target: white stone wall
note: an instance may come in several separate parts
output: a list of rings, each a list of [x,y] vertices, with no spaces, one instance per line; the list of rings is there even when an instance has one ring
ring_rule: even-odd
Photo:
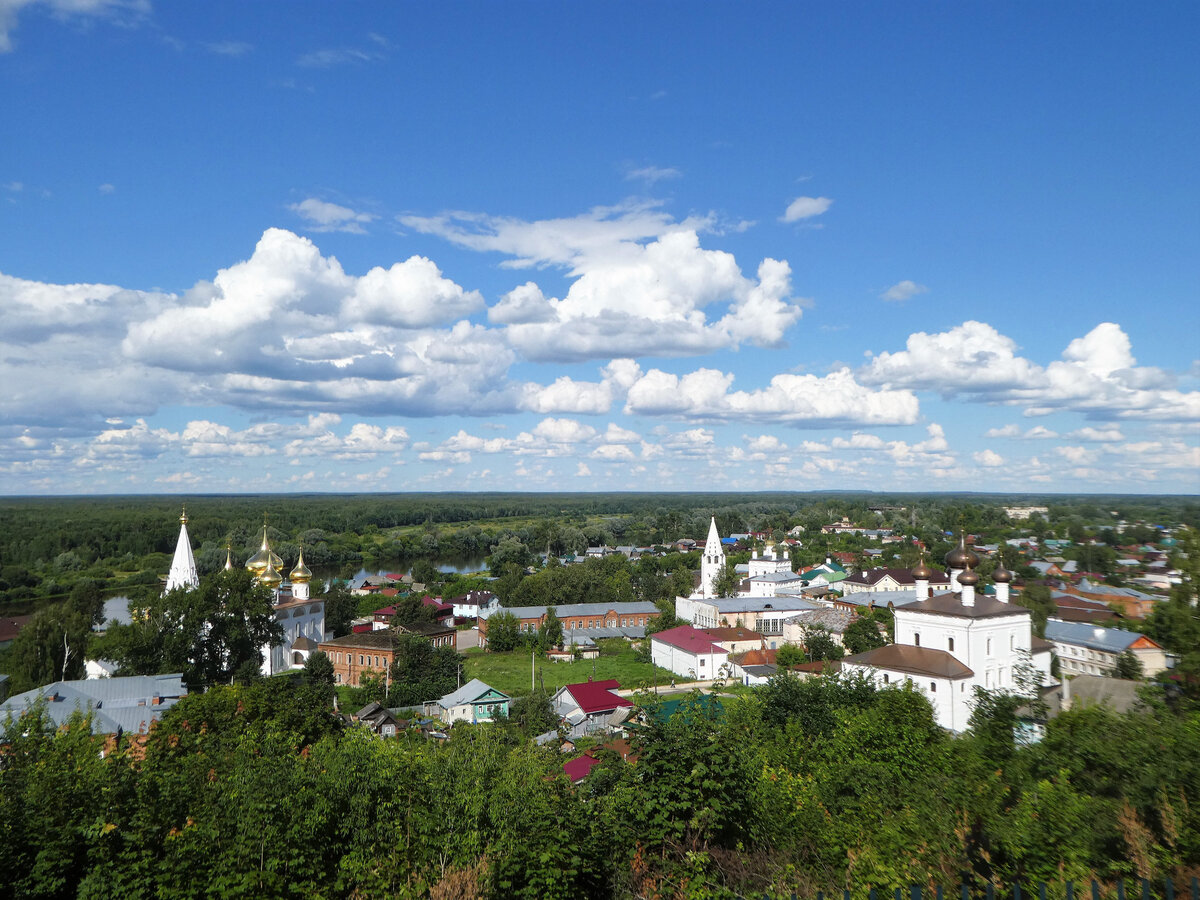
[[[966,730],[970,716],[974,697],[973,686],[970,679],[956,680],[911,674],[890,669],[874,669],[852,664],[843,664],[843,672],[860,671],[870,674],[878,687],[895,686],[910,682],[927,697],[931,704],[937,725],[957,733]]]
[[[703,680],[715,678],[721,675],[728,659],[728,653],[702,653],[694,654],[669,644],[652,638],[651,645],[653,663],[684,678]]]

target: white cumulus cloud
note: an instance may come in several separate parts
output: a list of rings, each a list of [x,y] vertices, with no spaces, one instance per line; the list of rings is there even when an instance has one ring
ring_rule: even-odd
[[[822,215],[829,209],[833,202],[830,198],[801,196],[791,201],[781,218],[781,222],[790,223]]]
[[[910,280],[903,280],[890,287],[880,295],[882,299],[890,301],[903,301],[920,294],[926,293],[929,289],[924,285],[918,284]]]
[[[313,231],[330,232],[336,231],[358,234],[366,234],[364,226],[378,218],[374,215],[357,211],[334,203],[310,197],[298,203],[289,205],[289,209],[301,217]]]

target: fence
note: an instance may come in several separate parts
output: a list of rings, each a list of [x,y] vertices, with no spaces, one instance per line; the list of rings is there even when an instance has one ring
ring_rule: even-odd
[[[1051,885],[1039,881],[1031,892],[1020,883],[1013,883],[1006,898],[1004,887],[993,884],[979,885],[962,884],[948,893],[939,885],[930,890],[920,885],[893,889],[891,899],[886,889],[869,888],[865,900],[1096,900],[1200,900],[1200,879],[1192,877],[1186,885],[1186,890],[1178,890],[1172,878],[1164,879],[1161,883],[1143,879],[1135,879],[1133,891],[1127,891],[1126,881],[1122,879],[1113,884],[1101,884],[1093,879],[1090,883],[1090,893],[1087,885],[1080,885],[1081,891],[1073,881]],[[818,891],[815,900],[863,900],[863,892],[846,889],[842,893]],[[800,900],[794,891],[789,900]],[[764,894],[761,900],[773,900],[770,895]],[[756,900],[756,897],[747,897],[742,900]]]

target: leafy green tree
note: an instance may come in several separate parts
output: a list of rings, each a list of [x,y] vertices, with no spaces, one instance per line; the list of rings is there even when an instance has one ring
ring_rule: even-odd
[[[509,537],[499,542],[493,550],[488,560],[489,566],[493,577],[500,577],[505,574],[506,567],[511,565],[523,570],[532,564],[533,557],[528,547],[518,539],[514,537]]]
[[[321,650],[312,651],[304,664],[303,671],[306,681],[311,684],[334,684],[334,666],[328,655]]]
[[[389,671],[388,703],[392,706],[412,705],[436,699],[454,690],[461,679],[461,658],[454,648],[449,646],[436,647],[427,639],[418,635],[402,633],[395,636],[393,646],[393,662]]]
[[[398,598],[394,604],[395,612],[391,617],[390,624],[395,625],[406,625],[414,623],[433,622],[436,617],[436,608],[425,603],[423,595],[419,596],[410,592],[407,596]]]
[[[414,562],[411,569],[411,574],[414,582],[429,585],[439,583],[442,579],[441,573],[437,569],[433,562],[427,559],[419,559]]]
[[[836,642],[828,631],[822,628],[810,628],[805,631],[804,638],[805,648],[809,661],[834,661],[842,659],[844,655],[844,649]]]
[[[358,600],[352,593],[346,581],[342,579],[337,579],[332,582],[324,597],[325,603],[325,629],[333,633],[334,637],[341,637],[351,633],[351,624],[357,613]]]
[[[804,663],[808,661],[807,655],[803,647],[793,644],[784,644],[778,648],[776,656],[776,664],[781,668],[787,668]]]
[[[520,621],[513,614],[505,611],[492,614],[487,620],[487,649],[497,652],[506,652],[516,649],[521,643]]]
[[[843,635],[843,643],[847,651],[852,654],[861,653],[884,646],[886,642],[885,636],[881,634],[878,626],[873,618],[862,616],[858,616],[847,626]]]
[[[1114,673],[1116,678],[1131,680],[1141,680],[1144,676],[1144,670],[1141,662],[1133,652],[1127,649],[1117,656]]]
[[[737,572],[733,562],[729,562],[717,576],[714,585],[714,591],[718,597],[732,597],[736,595],[741,583],[741,579]]]
[[[19,693],[59,680],[71,680],[83,677],[85,656],[92,634],[92,618],[72,608],[69,602],[41,609],[18,634],[7,652],[6,667],[12,679],[12,693]]]
[[[518,726],[525,735],[534,736],[554,729],[559,722],[550,700],[550,694],[543,690],[536,690],[528,694],[516,698],[510,703],[509,720]]]
[[[1043,584],[1028,584],[1014,598],[1017,604],[1030,610],[1034,632],[1040,637],[1044,637],[1046,623],[1049,616],[1053,614],[1056,608],[1052,596],[1050,588]]]
[[[551,606],[547,608],[545,617],[539,629],[539,639],[544,648],[557,647],[563,643],[563,626],[561,621],[557,616],[555,607]]]
[[[234,569],[203,578],[195,590],[179,589],[145,600],[132,624],[109,627],[99,652],[117,662],[125,674],[154,674],[180,671],[191,690],[203,685],[232,683],[234,673],[247,664],[261,666],[263,647],[279,642],[283,632],[273,613],[271,593],[246,570]]]

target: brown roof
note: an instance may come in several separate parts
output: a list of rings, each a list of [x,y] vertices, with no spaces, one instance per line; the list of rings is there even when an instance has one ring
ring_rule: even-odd
[[[994,598],[984,595],[976,591],[974,605],[970,607],[964,606],[961,601],[961,593],[944,593],[935,595],[928,599],[900,607],[905,612],[914,611],[932,614],[954,616],[966,618],[985,618],[1006,616],[1029,615],[1029,611],[1020,605],[1002,602]]]
[[[1054,650],[1055,645],[1051,642],[1033,635],[1031,638],[1031,653],[1048,652]]]
[[[322,642],[319,646],[322,651],[329,647],[339,650],[353,649],[376,650],[386,650],[390,651],[394,649],[395,634],[389,631],[378,631],[355,633],[338,638]]]
[[[714,641],[743,641],[756,640],[760,641],[764,638],[761,633],[742,626],[726,626],[701,629]]]
[[[854,664],[870,667],[952,679],[968,678],[974,674],[972,670],[946,651],[901,644],[893,644],[847,657],[842,660],[843,665]]]
[[[0,642],[9,641],[13,640],[22,628],[34,617],[31,613],[30,615],[11,616],[0,618]]]
[[[455,628],[431,622],[412,622],[396,626],[399,630],[427,637],[441,636],[447,634],[454,634]]]
[[[896,567],[882,567],[870,569],[848,576],[846,581],[857,584],[873,585],[889,575],[899,584],[909,586],[914,585],[915,581],[911,569]],[[949,584],[949,577],[942,571],[932,570],[932,575],[929,580],[931,584]]]
[[[776,649],[754,648],[732,656],[731,655],[730,660],[741,666],[756,665],[774,665],[778,651]]]

